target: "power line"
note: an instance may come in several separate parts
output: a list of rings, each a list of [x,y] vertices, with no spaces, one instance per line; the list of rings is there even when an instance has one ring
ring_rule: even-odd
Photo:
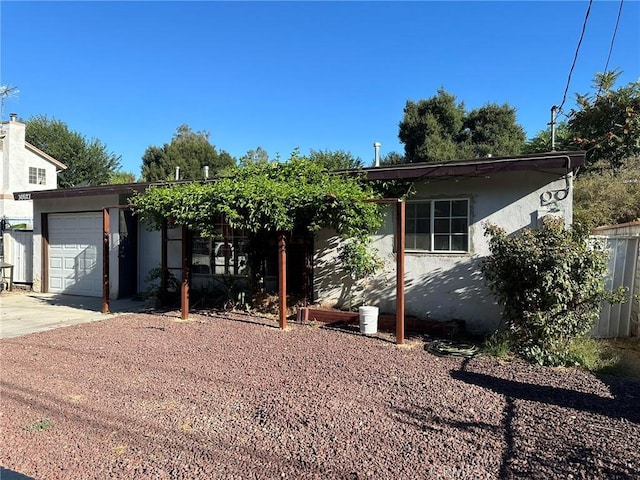
[[[585,16],[583,23],[582,30],[577,46],[572,64],[569,73],[566,86],[564,92],[562,102],[558,108],[558,112],[562,112],[562,108],[566,100],[567,93],[569,88],[571,78],[574,68],[576,64],[579,51],[584,35],[593,0],[590,0]]]
[[[610,60],[615,40],[617,32],[624,0],[620,0],[620,4],[619,6],[618,13],[614,30],[611,41],[606,63],[604,68],[603,77],[607,73]],[[602,90],[602,84],[600,84],[598,91],[596,95],[596,99],[598,99],[600,94]]]

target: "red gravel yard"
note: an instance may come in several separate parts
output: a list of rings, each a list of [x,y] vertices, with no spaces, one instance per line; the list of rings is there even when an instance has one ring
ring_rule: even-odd
[[[577,370],[540,368],[517,362],[504,362],[482,357],[469,360],[438,357],[425,351],[422,339],[412,339],[400,347],[383,337],[366,337],[344,330],[297,324],[282,332],[271,319],[246,315],[194,316],[188,321],[178,321],[175,316],[136,314],[0,341],[2,371],[0,397],[0,477],[41,479],[490,479],[640,479],[640,384],[637,380],[597,376]]]

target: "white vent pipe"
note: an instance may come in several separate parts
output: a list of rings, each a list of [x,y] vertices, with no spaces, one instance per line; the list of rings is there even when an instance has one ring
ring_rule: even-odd
[[[380,166],[380,151],[381,143],[377,142],[374,142],[373,147],[374,145],[375,157],[374,156],[375,160],[374,164],[376,168]]]

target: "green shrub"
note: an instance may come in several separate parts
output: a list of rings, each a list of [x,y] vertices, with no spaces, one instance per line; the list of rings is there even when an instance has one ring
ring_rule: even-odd
[[[519,235],[508,236],[504,230],[494,225],[485,226],[485,235],[490,236],[490,256],[483,262],[482,271],[489,287],[496,295],[500,304],[504,307],[501,331],[508,332],[507,337],[514,351],[530,361],[545,365],[575,365],[576,361],[569,347],[575,338],[586,336],[594,322],[599,317],[601,301],[619,302],[623,299],[624,289],[608,293],[605,288],[605,277],[607,270],[607,253],[589,244],[587,231],[579,228],[566,229],[562,219],[545,219],[540,228],[523,230]]]

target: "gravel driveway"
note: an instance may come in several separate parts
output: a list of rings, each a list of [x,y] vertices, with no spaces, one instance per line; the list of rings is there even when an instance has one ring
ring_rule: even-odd
[[[640,451],[640,382],[613,377],[599,378],[581,371],[535,367],[518,362],[502,363],[485,357],[468,360],[437,357],[426,352],[420,338],[401,348],[384,338],[371,338],[341,330],[297,324],[282,332],[271,319],[239,315],[220,317],[195,315],[185,323],[174,316],[136,314],[0,341],[2,368],[0,454],[3,475],[20,471],[19,478],[52,479],[475,479],[639,479]]]

